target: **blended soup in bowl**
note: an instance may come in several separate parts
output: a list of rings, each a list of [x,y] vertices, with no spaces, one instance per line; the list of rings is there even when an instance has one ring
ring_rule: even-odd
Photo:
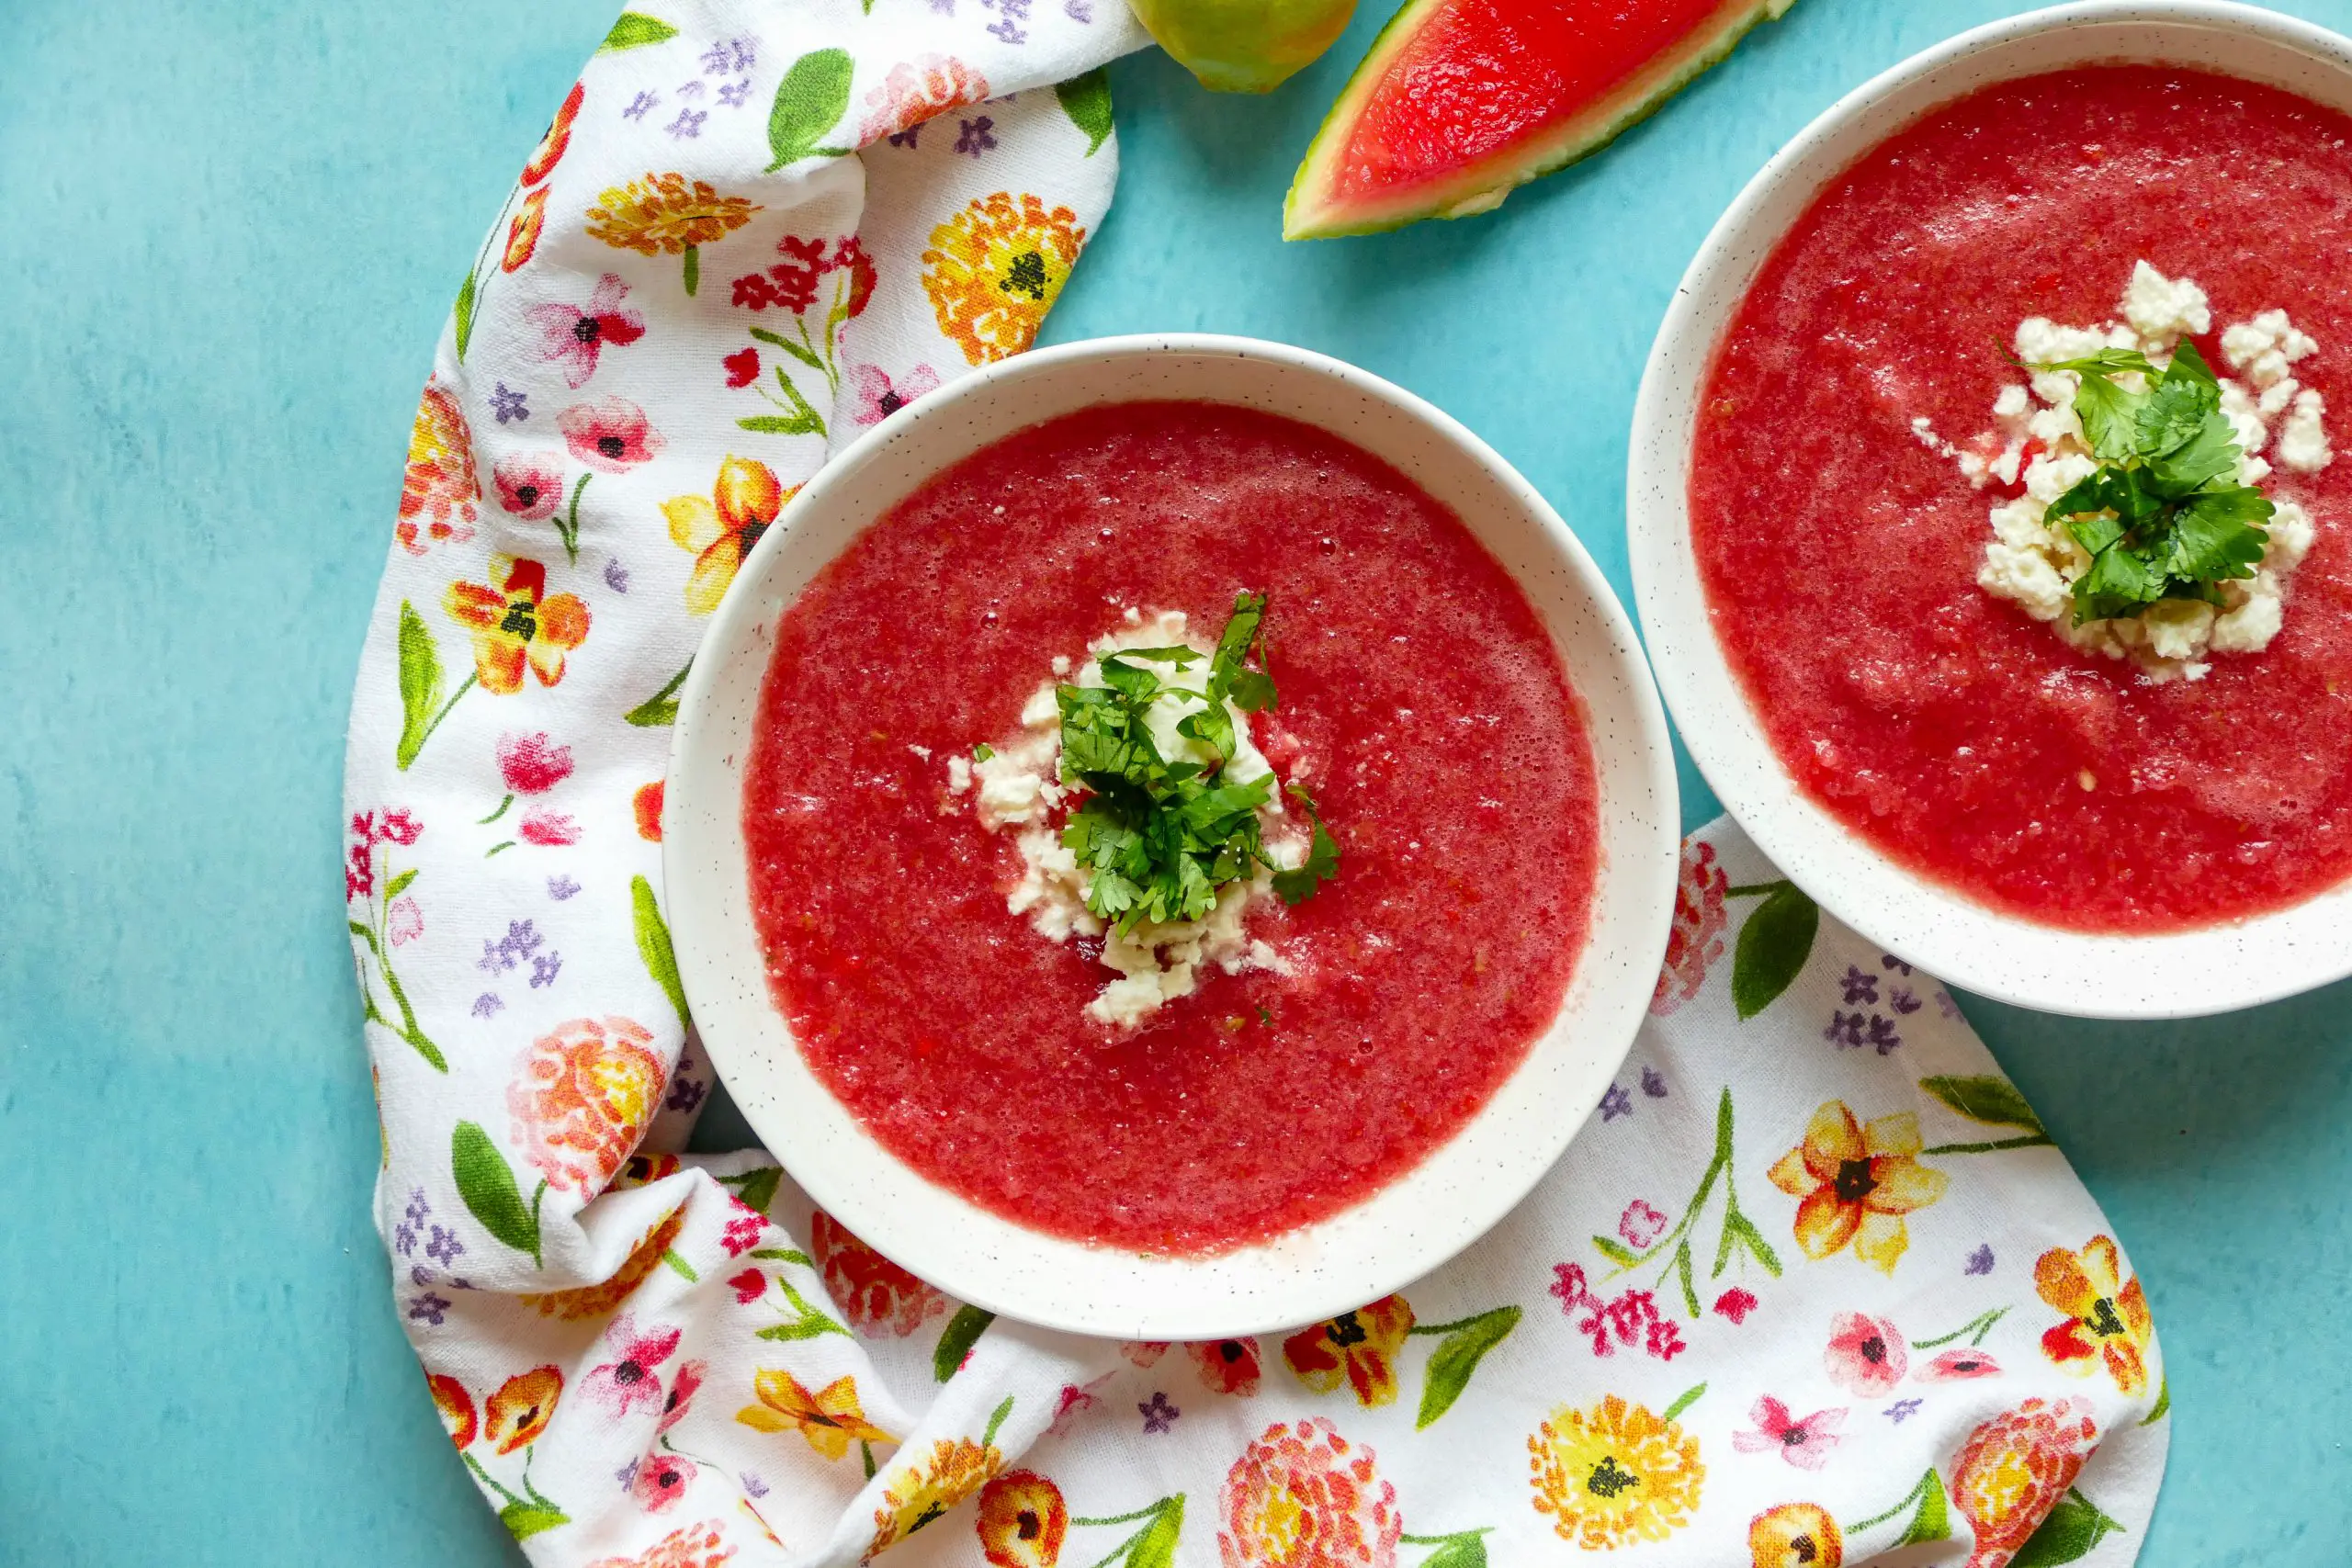
[[[2188,930],[2287,908],[2352,878],[2352,466],[2336,463],[2328,434],[2352,338],[2352,118],[2265,85],[2176,68],[2112,63],[2003,82],[1933,110],[1833,179],[1767,259],[1724,332],[1700,400],[1688,479],[1692,543],[1714,633],[1781,761],[1805,794],[1883,854],[2005,913],[2079,931],[2143,934]]]
[[[1056,1236],[1152,1253],[1204,1254],[1263,1240],[1354,1205],[1417,1165],[1474,1118],[1557,1015],[1588,937],[1600,864],[1597,768],[1582,707],[1528,598],[1454,514],[1395,469],[1321,429],[1235,405],[1131,401],[1069,414],[993,443],[934,477],[857,537],[783,614],[761,698],[742,797],[752,906],[775,999],[810,1069],[909,1168],[998,1215]]]

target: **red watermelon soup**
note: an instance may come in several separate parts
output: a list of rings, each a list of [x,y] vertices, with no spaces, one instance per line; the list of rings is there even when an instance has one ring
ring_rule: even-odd
[[[1206,1253],[1265,1238],[1353,1205],[1414,1167],[1474,1117],[1557,1012],[1586,938],[1598,869],[1596,773],[1584,718],[1544,628],[1518,588],[1445,507],[1352,445],[1302,423],[1220,404],[1134,403],[1087,411],[1015,434],[943,472],[870,527],[786,611],[762,696],[744,795],[753,904],[777,1001],[813,1070],[885,1146],[927,1178],[1011,1220],[1066,1238],[1156,1252]]]
[[[1715,633],[1781,760],[1807,795],[1874,846],[1928,878],[2007,913],[2076,931],[2158,933],[2255,915],[2303,900],[2352,874],[2352,466],[2335,462],[2327,430],[2352,342],[2352,119],[2283,92],[2211,74],[2107,65],[1998,85],[1949,105],[1894,137],[1833,182],[1763,265],[1721,343],[1701,407],[1689,481],[1693,539]]]

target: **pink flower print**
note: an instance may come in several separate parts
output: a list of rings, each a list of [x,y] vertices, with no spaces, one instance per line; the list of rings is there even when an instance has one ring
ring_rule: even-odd
[[[1101,1404],[1094,1392],[1115,1374],[1106,1373],[1085,1385],[1065,1384],[1060,1392],[1055,1414],[1047,1428],[1047,1436],[1066,1437],[1087,1411],[1099,1407]]]
[[[1651,1009],[1652,1013],[1666,1016],[1697,995],[1711,964],[1723,955],[1727,919],[1724,902],[1729,887],[1728,876],[1717,864],[1713,846],[1694,840],[1685,844],[1666,963],[1656,986]]]
[[[729,1257],[738,1257],[756,1245],[769,1224],[764,1215],[736,1200],[730,1200],[733,1205],[722,1236],[722,1246]]]
[[[867,364],[854,367],[856,406],[854,417],[860,425],[874,425],[924,394],[941,386],[939,374],[927,364],[918,364],[897,384],[879,366]]]
[[[578,825],[571,816],[542,811],[526,814],[519,827],[519,836],[526,842],[544,847],[565,846],[578,842],[581,835]]]
[[[1746,1317],[1758,1304],[1758,1298],[1744,1289],[1735,1287],[1723,1292],[1713,1304],[1713,1312],[1737,1325],[1743,1324]]]
[[[665,1398],[656,1369],[677,1349],[683,1335],[673,1328],[647,1332],[639,1330],[633,1314],[624,1312],[615,1318],[603,1337],[617,1359],[594,1367],[582,1382],[583,1390],[605,1406],[616,1417],[627,1417],[639,1404],[660,1406]]]
[[[564,476],[560,457],[554,453],[537,454],[512,454],[493,465],[493,480],[503,510],[526,521],[542,521],[554,514],[563,496]]]
[[[1841,1387],[1862,1397],[1874,1397],[1893,1391],[1907,1371],[1907,1352],[1904,1337],[1890,1321],[1847,1311],[1834,1317],[1831,1337],[1824,1357],[1829,1377]]]
[[[497,757],[506,788],[516,795],[537,795],[546,793],[570,776],[574,768],[570,748],[554,744],[548,733],[503,736],[497,746]]]
[[[865,95],[866,112],[861,122],[859,143],[867,144],[917,126],[952,108],[982,103],[993,96],[983,74],[952,57],[926,54],[893,66],[883,81]]]
[[[761,363],[757,347],[748,346],[723,357],[721,362],[726,373],[726,384],[731,389],[740,389],[750,385],[760,374]]]
[[[1809,1470],[1822,1469],[1831,1450],[1840,1439],[1837,1434],[1849,1412],[1844,1407],[1817,1411],[1801,1420],[1792,1419],[1783,1403],[1768,1395],[1758,1398],[1748,1416],[1759,1429],[1734,1433],[1734,1448],[1742,1452],[1778,1451],[1790,1465]]]
[[[699,1472],[694,1462],[674,1453],[658,1451],[639,1461],[629,1487],[632,1497],[648,1514],[661,1514],[674,1506],[683,1496]]]
[[[577,389],[594,375],[604,346],[628,346],[645,335],[644,319],[639,312],[620,309],[628,288],[617,275],[603,274],[585,309],[562,302],[542,304],[526,311],[526,318],[541,331],[540,357],[560,365],[567,385]]]
[[[618,397],[607,397],[596,402],[573,405],[559,414],[559,423],[572,457],[594,469],[610,474],[623,473],[660,454],[667,441],[652,429],[639,406]]]
[[[755,1268],[747,1269],[729,1279],[726,1282],[734,1292],[739,1304],[746,1304],[758,1300],[765,1293],[767,1280],[764,1272]]]
[[[373,851],[372,844],[364,838],[351,846],[346,869],[346,900],[372,897],[374,892]]]
[[[387,932],[390,942],[395,946],[401,946],[420,937],[424,931],[421,912],[413,897],[405,896],[392,902],[388,914]]]
[[[684,1363],[680,1366],[666,1397],[657,1432],[666,1432],[685,1416],[707,1371],[707,1363],[698,1359]]]
[[[1917,1381],[1929,1382],[1962,1381],[2000,1375],[2001,1369],[1991,1355],[1976,1348],[1952,1348],[1940,1353],[1916,1373]]]
[[[376,836],[381,840],[393,842],[404,846],[413,844],[421,834],[422,827],[406,808],[395,811],[386,810]]]
[[[1668,1216],[1643,1200],[1635,1199],[1626,1208],[1621,1216],[1618,1228],[1620,1235],[1637,1251],[1645,1250],[1662,1235],[1668,1224]]]

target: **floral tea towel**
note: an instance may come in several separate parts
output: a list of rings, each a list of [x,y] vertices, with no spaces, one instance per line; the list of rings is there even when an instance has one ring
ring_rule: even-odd
[[[2136,1553],[2162,1471],[2164,1383],[2144,1299],[2097,1209],[1939,988],[1829,924],[1728,828],[1695,840],[1657,1014],[1589,1127],[1530,1202],[1459,1261],[1397,1295],[1263,1341],[1124,1346],[1033,1330],[947,1300],[811,1207],[767,1155],[679,1156],[709,1085],[672,958],[660,882],[661,780],[683,671],[746,553],[829,452],[964,370],[1024,350],[1110,204],[1117,154],[1101,64],[1145,41],[1119,0],[668,0],[622,16],[559,110],[462,282],[415,420],[390,562],[368,637],[348,742],[347,915],[385,1130],[377,1205],[402,1315],[464,1470],[535,1562],[603,1568],[841,1563],[1435,1565],[1560,1562],[1618,1547],[1656,1564],[1915,1562],[2125,1563]]]

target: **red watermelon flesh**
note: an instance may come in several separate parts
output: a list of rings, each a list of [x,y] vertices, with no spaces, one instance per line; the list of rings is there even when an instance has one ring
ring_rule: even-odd
[[[1373,44],[1303,162],[1286,207],[1285,234],[1296,238],[1374,231],[1433,216],[1458,216],[1492,208],[1514,186],[1597,150],[1724,55],[1754,23],[1784,12],[1788,0],[1410,0]]]

